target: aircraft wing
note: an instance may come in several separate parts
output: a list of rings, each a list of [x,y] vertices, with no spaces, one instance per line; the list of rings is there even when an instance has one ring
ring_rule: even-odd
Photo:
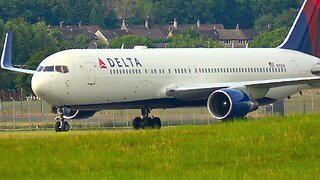
[[[1,68],[12,71],[25,73],[29,74],[33,74],[36,72],[33,70],[29,70],[20,68],[16,68],[12,66],[12,32],[8,32],[6,35],[4,46],[1,59]]]
[[[264,90],[266,94],[269,89],[278,87],[298,85],[311,84],[315,84],[320,83],[320,77],[304,77],[300,78],[296,78],[274,79],[270,80],[252,81],[237,82],[221,83],[210,84],[190,85],[179,85],[166,89],[166,95],[183,99],[201,99],[208,98],[211,93],[219,89],[226,88],[231,88],[243,90],[253,89],[254,90]]]

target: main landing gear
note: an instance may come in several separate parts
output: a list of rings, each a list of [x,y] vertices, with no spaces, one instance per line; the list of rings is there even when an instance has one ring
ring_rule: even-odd
[[[59,115],[54,119],[56,120],[55,127],[55,131],[58,132],[65,132],[69,131],[70,127],[67,121],[65,121],[63,110],[63,109],[64,108],[60,107],[56,109],[56,113]],[[53,110],[54,112],[54,109]]]
[[[142,117],[138,117],[134,118],[133,123],[133,128],[136,130],[148,128],[155,129],[160,129],[161,127],[161,121],[159,117],[149,117],[149,116],[151,109],[146,107],[142,109],[141,110]]]

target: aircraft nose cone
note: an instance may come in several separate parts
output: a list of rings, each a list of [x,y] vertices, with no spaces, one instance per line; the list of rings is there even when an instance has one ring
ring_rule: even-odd
[[[50,78],[45,76],[41,74],[36,74],[32,77],[31,86],[33,91],[36,95],[42,99],[46,99],[45,98],[50,92],[51,86],[51,82]]]

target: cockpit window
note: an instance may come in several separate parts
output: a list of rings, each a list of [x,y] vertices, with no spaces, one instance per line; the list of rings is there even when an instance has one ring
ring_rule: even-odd
[[[62,66],[63,68],[64,73],[68,73],[69,71],[69,70],[67,66]]]
[[[57,72],[64,73],[68,73],[69,71],[68,67],[66,66],[55,66],[55,71]]]
[[[36,70],[36,72],[41,72],[42,71],[44,67],[43,66],[39,66]]]
[[[54,70],[54,66],[46,66],[43,71],[46,72],[53,72]]]
[[[66,66],[61,65],[58,65],[54,66],[39,66],[36,71],[39,72],[43,71],[44,72],[54,72],[67,73],[69,72],[69,68]]]
[[[63,71],[64,73],[68,73],[69,72],[69,68],[66,66],[61,66],[63,67]]]
[[[62,73],[63,73],[63,71],[62,66],[55,66],[55,71]]]

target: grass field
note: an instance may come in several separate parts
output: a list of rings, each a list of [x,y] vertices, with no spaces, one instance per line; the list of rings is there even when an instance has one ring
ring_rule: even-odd
[[[268,118],[256,120],[243,120],[206,126],[192,126],[170,127],[159,130],[153,130],[133,131],[129,130],[117,131],[71,131],[67,133],[41,132],[31,132],[23,133],[12,132],[0,134],[0,179],[7,179],[141,179],[264,179],[316,179],[320,177],[320,114]]]

